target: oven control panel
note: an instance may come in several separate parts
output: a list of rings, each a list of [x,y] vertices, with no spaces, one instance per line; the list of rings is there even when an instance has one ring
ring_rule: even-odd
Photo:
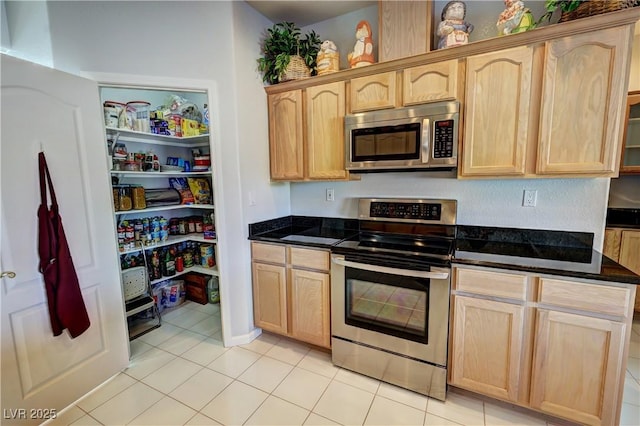
[[[369,217],[374,218],[405,219],[411,219],[431,221],[440,221],[442,212],[441,204],[433,203],[403,202],[391,202],[382,201],[378,202],[371,202],[370,206]]]

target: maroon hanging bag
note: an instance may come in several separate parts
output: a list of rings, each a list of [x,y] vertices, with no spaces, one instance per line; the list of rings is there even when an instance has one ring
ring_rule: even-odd
[[[52,182],[43,152],[39,152],[39,170],[41,201],[38,211],[38,248],[40,260],[39,267],[44,279],[47,296],[50,320],[54,337],[60,335],[66,327],[69,331],[72,339],[80,335],[90,327],[90,320],[82,296],[78,280],[64,231]],[[51,201],[51,208],[47,207],[47,184],[48,184]]]

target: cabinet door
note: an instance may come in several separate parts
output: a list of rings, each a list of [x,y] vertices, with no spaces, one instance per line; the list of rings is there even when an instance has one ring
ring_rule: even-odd
[[[344,120],[345,112],[345,87],[344,82],[338,82],[306,88],[307,148],[307,167],[309,179],[346,179],[345,158]]]
[[[525,171],[526,150],[531,131],[530,104],[532,93],[533,50],[529,47],[518,47],[497,52],[469,57],[467,61],[466,90],[466,110],[464,124],[464,133],[461,176],[496,176],[523,175]]]
[[[330,283],[329,274],[296,269],[291,269],[291,336],[302,341],[329,348],[330,344],[330,300],[329,287]]]
[[[351,113],[389,108],[393,108],[396,104],[396,71],[357,78],[350,80],[350,109]]]
[[[449,99],[458,99],[458,60],[450,60],[447,61],[409,68],[403,71],[403,106],[412,105]]]
[[[640,274],[640,231],[622,231],[620,250],[619,263],[629,269],[638,274]],[[640,292],[636,292],[634,311],[640,311]]]
[[[523,366],[521,361],[524,342],[524,307],[520,305],[456,295],[454,299],[454,315],[451,369],[451,384],[490,396],[510,401],[517,401]]]
[[[378,2],[379,12],[379,45],[378,50],[379,62],[383,62],[414,55],[425,53],[430,51],[432,24],[433,3],[424,1],[391,1],[383,0]]]
[[[287,305],[286,282],[286,268],[283,266],[265,264],[257,262],[253,262],[252,266],[253,278],[253,289],[254,319],[255,325],[272,332],[283,334],[287,334]]]
[[[302,180],[304,176],[303,149],[302,91],[297,89],[292,91],[270,95],[268,97],[269,127],[270,159],[271,180]]]
[[[627,86],[626,70],[629,59],[628,44],[631,30],[627,27],[620,27],[563,38],[547,42],[544,71],[537,167],[537,174],[567,174],[576,173],[615,176],[619,166],[618,150],[621,138]]]
[[[616,415],[618,400],[618,383],[624,378],[619,376],[622,368],[624,347],[623,336],[624,324],[602,319],[573,314],[540,309],[537,314],[536,333],[531,388],[530,404],[534,408],[556,416],[591,425],[608,425],[617,424]]]
[[[640,90],[629,94],[627,101],[627,108],[626,112],[622,154],[620,168],[620,174],[640,174]],[[635,73],[640,74],[640,72]]]

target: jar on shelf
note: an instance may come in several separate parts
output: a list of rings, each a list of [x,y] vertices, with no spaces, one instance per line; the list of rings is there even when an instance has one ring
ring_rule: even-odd
[[[127,211],[132,209],[133,205],[131,191],[131,187],[119,187],[119,203],[120,211]]]
[[[136,186],[132,188],[133,208],[137,210],[144,209],[146,208],[145,191],[143,187],[141,186]]]

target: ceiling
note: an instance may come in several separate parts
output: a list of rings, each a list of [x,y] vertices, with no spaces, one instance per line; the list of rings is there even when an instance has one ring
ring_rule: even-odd
[[[280,1],[260,0],[247,1],[247,3],[263,15],[275,23],[286,21],[293,22],[299,27],[303,27],[309,25],[339,16],[359,9],[377,4],[377,1],[369,1],[361,0],[357,1],[297,0]]]

